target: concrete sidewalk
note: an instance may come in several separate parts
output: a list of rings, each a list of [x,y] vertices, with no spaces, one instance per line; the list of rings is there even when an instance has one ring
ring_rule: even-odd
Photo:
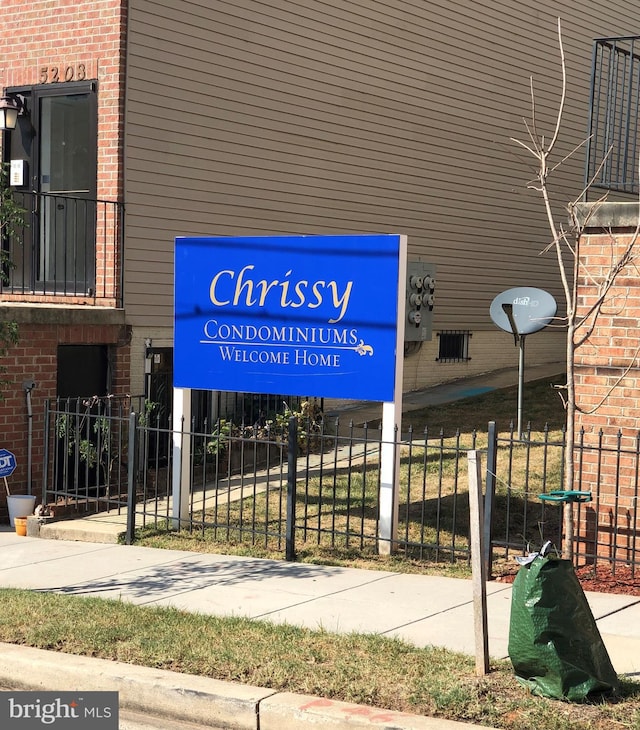
[[[0,527],[0,585],[126,601],[145,606],[167,606],[212,615],[240,616],[338,632],[361,632],[397,637],[420,647],[434,645],[474,655],[472,586],[469,580],[313,565],[259,559],[128,546],[20,537],[7,526]],[[11,688],[26,682],[45,689],[57,680],[57,689],[69,689],[71,684],[88,690],[89,677],[102,676],[101,688],[118,688],[124,701],[177,708],[173,695],[202,693],[209,698],[209,711],[231,712],[237,727],[256,727],[255,709],[260,707],[260,730],[306,727],[387,727],[422,730],[465,726],[401,713],[357,709],[353,706],[198,678],[130,667],[97,660],[64,659],[64,670],[55,668],[61,657],[51,652],[40,653],[20,647],[0,646],[0,683]],[[640,674],[640,598],[589,592],[588,599],[616,672],[632,677]],[[511,595],[511,585],[494,582],[488,584],[489,651],[493,657],[506,659]],[[161,694],[164,699],[142,700],[144,693],[131,685],[134,676]],[[240,724],[238,707],[243,706],[254,724]],[[201,722],[199,705],[193,702],[193,722]],[[98,669],[87,670],[86,661],[98,663]],[[191,712],[187,702],[180,712]],[[210,683],[206,692],[200,682]]]

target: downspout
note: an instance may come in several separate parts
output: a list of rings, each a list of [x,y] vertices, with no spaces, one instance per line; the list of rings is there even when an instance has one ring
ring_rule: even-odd
[[[23,382],[23,389],[25,390],[27,413],[27,494],[32,495],[32,453],[33,431],[33,415],[31,397],[31,391],[36,385],[35,380],[28,380]]]

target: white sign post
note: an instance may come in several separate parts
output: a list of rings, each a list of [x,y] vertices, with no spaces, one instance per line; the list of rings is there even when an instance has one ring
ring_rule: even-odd
[[[382,414],[382,439],[380,459],[380,484],[379,503],[378,552],[383,555],[390,555],[394,550],[394,544],[397,540],[399,500],[400,449],[395,439],[401,436],[404,348],[405,308],[407,241],[407,236],[400,236],[400,250],[398,276],[398,294],[394,401],[383,403]]]
[[[187,521],[189,517],[191,444],[191,389],[185,388],[173,388],[173,427],[172,506],[173,529],[179,530],[181,526],[181,520]]]

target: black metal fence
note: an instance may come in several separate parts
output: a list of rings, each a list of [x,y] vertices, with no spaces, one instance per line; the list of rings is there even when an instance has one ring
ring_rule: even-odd
[[[486,483],[484,532],[488,563],[495,567],[550,540],[562,548],[562,505],[550,503],[539,496],[563,489],[564,432],[499,433],[492,423],[486,431],[467,434],[410,430],[391,444],[397,469],[397,525],[391,537],[381,536],[381,451],[381,430],[324,420],[313,404],[303,402],[294,419],[289,411],[250,426],[219,420],[198,430],[183,427],[175,433],[134,400],[88,400],[50,403],[46,417],[49,471],[44,484],[45,500],[66,511],[105,510],[128,511],[128,542],[142,531],[147,534],[179,531],[190,539],[252,546],[269,554],[356,557],[391,552],[413,561],[465,562],[469,560],[469,515],[467,457],[469,450],[480,452]],[[586,474],[597,477],[592,503],[576,507],[577,534],[573,550],[578,561],[594,563],[603,559],[615,566],[640,564],[635,551],[640,437],[634,448],[586,443],[584,433],[576,447],[577,490]],[[179,493],[173,482],[174,439],[190,457],[181,466],[185,491]],[[609,478],[617,462],[619,478],[612,483]]]
[[[139,412],[138,421],[144,424],[144,397],[93,397],[58,399],[46,402],[44,450],[44,464],[49,466],[44,470],[43,485],[43,503],[58,505],[59,511],[74,509],[78,512],[97,511],[126,508],[129,473],[135,465],[129,458],[129,439],[131,435],[130,412]],[[134,430],[133,436],[138,437]]]
[[[633,572],[640,564],[638,549],[640,545],[638,502],[640,498],[640,433],[627,436],[620,431],[608,434],[601,430],[587,442],[587,436],[583,430],[580,434],[575,456],[576,489],[590,493],[593,499],[589,502],[577,505],[575,518],[578,529],[574,547],[575,553],[582,562],[593,563],[599,560],[610,562],[615,572],[616,566],[630,566]]]

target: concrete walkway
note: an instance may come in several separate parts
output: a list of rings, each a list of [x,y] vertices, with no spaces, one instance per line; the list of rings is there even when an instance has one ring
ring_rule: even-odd
[[[473,655],[475,647],[471,580],[383,572],[129,546],[20,537],[6,525],[0,529],[0,585],[130,602],[144,606],[169,606],[205,614],[246,617],[336,632],[364,632],[399,638],[420,647],[434,645]],[[123,706],[164,712],[212,726],[283,730],[290,728],[384,727],[399,730],[429,730],[465,727],[461,724],[300,696],[91,659],[84,659],[0,644],[0,685],[14,688],[25,686],[53,689],[118,689]],[[587,597],[616,672],[631,677],[640,676],[640,598],[591,593]],[[511,585],[494,582],[488,584],[489,653],[494,657],[506,659],[511,595]],[[177,701],[184,696],[201,698],[198,702]]]

